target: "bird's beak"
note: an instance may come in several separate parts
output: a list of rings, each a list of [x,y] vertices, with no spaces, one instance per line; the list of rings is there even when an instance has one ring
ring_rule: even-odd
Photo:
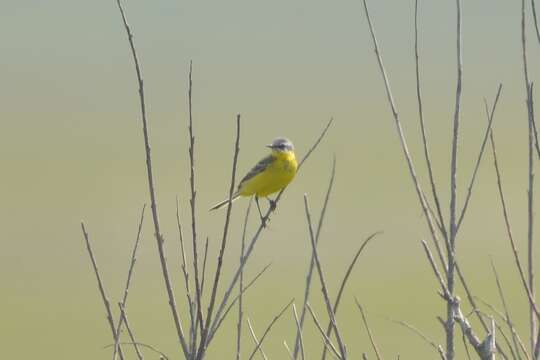
[[[269,144],[265,145],[266,147],[272,149],[273,148],[272,144]]]

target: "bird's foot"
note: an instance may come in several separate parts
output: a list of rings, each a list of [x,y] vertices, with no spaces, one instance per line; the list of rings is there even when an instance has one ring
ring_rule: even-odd
[[[276,201],[274,200],[268,199],[269,203],[270,211],[274,211],[276,209],[277,205]]]

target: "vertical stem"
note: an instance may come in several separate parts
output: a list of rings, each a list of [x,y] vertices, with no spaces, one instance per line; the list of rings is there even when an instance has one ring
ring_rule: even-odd
[[[202,334],[203,328],[202,301],[201,281],[199,280],[198,257],[196,221],[196,198],[194,165],[194,153],[195,139],[193,133],[192,100],[192,63],[190,60],[189,73],[188,104],[189,114],[189,122],[188,126],[189,134],[189,145],[190,175],[190,185],[191,197],[190,201],[191,213],[192,240],[194,275],[195,281],[197,316],[197,322],[199,323]]]
[[[448,256],[447,284],[450,295],[453,296],[454,292],[455,247],[457,228],[456,208],[457,188],[457,158],[460,118],[460,112],[462,85],[462,50],[461,27],[461,0],[456,0],[457,18],[457,37],[456,41],[457,51],[457,80],[453,129],[451,163],[450,186],[450,235],[449,239],[450,245],[450,249]],[[453,360],[455,355],[454,348],[454,305],[451,301],[447,301],[446,343],[446,356],[447,360]]]
[[[535,295],[534,288],[534,274],[533,251],[533,233],[534,229],[533,216],[534,173],[533,154],[533,133],[532,102],[531,96],[532,94],[532,86],[529,80],[528,70],[526,40],[525,17],[525,0],[521,1],[521,34],[523,70],[526,94],[526,98],[528,121],[528,189],[527,193],[528,199],[528,229],[527,233],[528,251],[528,283],[530,292],[534,300]],[[532,305],[529,308],[530,343],[533,352],[535,348],[536,328],[536,322]]]

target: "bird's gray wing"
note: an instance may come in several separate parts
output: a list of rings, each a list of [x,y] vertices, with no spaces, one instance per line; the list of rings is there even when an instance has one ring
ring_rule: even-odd
[[[257,175],[262,172],[272,163],[274,159],[273,159],[272,155],[268,155],[268,156],[262,159],[244,176],[240,182],[238,187],[240,188],[244,182],[245,182],[251,179]]]

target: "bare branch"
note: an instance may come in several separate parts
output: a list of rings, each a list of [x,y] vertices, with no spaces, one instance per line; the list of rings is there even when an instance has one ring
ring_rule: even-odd
[[[205,324],[201,333],[201,340],[199,348],[197,352],[197,360],[201,360],[203,358],[207,345],[206,341],[210,330],[211,322],[215,303],[217,295],[218,286],[221,274],[223,259],[228,237],[228,233],[232,209],[232,199],[235,187],[238,155],[240,150],[239,144],[240,140],[240,114],[238,114],[236,120],[236,138],[233,159],[231,179],[229,191],[229,195],[221,245],[218,258],[217,268],[215,273],[210,300],[207,312],[207,316],[205,320]]]
[[[243,288],[242,292],[235,296],[222,315],[217,324],[214,331],[210,333],[208,338],[210,342],[211,341],[221,326],[223,322],[233,307],[239,299],[241,294],[242,296],[248,289],[252,287],[257,280],[264,274],[271,265],[271,263],[269,263]]]
[[[296,325],[300,340],[300,349],[301,359],[304,360],[305,360],[304,346],[303,339],[302,330],[298,316],[295,304],[293,302],[293,312]]]
[[[436,232],[435,225],[430,213],[420,184],[416,172],[412,158],[410,154],[405,136],[402,128],[401,123],[393,97],[389,82],[380,52],[374,29],[372,24],[367,5],[366,0],[363,1],[365,12],[368,23],[379,68],[384,83],[388,101],[394,120],[397,132],[399,137],[402,150],[406,160],[410,176],[412,180],[429,229],[441,263],[444,263],[444,258]],[[450,253],[450,245],[448,241],[446,241],[447,253]]]
[[[119,308],[120,310],[120,314],[121,320],[125,325],[137,356],[139,360],[143,360],[143,356],[138,344],[136,341],[132,330],[127,317],[124,306],[122,303],[118,303]],[[115,344],[115,348],[119,345]]]
[[[330,339],[325,333],[320,324],[313,310],[308,302],[306,306],[312,317],[316,326],[320,333],[323,338],[325,344],[329,347],[332,352],[338,359],[343,360],[340,354]]]
[[[478,170],[482,159],[487,141],[491,132],[494,116],[496,108],[502,88],[502,84],[499,84],[495,99],[490,113],[488,119],[488,123],[481,146],[479,153],[471,179],[468,187],[467,192],[466,198],[461,212],[459,218],[457,225],[457,230],[458,232],[464,218],[472,193],[473,188]]]
[[[87,249],[97,281],[100,294],[106,311],[107,317],[108,322],[112,333],[113,340],[116,344],[118,337],[116,332],[115,325],[109,301],[105,291],[104,287],[94,255],[92,249],[89,237],[83,222],[81,222],[81,227],[84,239],[85,239]],[[119,346],[118,352],[120,359],[124,359],[123,351]]]
[[[363,242],[353,258],[342,280],[336,299],[334,303],[333,310],[334,314],[336,314],[347,282],[358,259],[363,250],[369,242],[379,234],[383,233],[379,231],[372,234]],[[329,322],[326,331],[327,336],[330,337],[333,329],[331,322]],[[327,349],[325,346],[323,349],[322,359],[324,360],[326,355]]]
[[[256,346],[256,350],[257,348],[261,355],[261,357],[265,360],[267,360],[266,354],[264,352],[261,346],[261,344],[257,337],[255,333],[249,317],[248,316],[247,321],[249,330],[252,337]]]
[[[136,255],[140,239],[146,204],[144,204],[142,209],[135,243],[132,251],[130,263],[125,287],[123,296],[120,307],[121,311],[125,308],[129,292],[133,271],[136,261]],[[116,359],[116,355],[118,350],[118,342],[120,338],[122,327],[124,321],[124,317],[120,314],[116,331],[116,335],[113,359]]]
[[[440,229],[444,237],[447,238],[446,228],[436,187],[433,174],[433,169],[430,156],[428,142],[426,132],[424,119],[420,80],[419,54],[418,45],[418,0],[415,0],[414,22],[415,34],[414,48],[415,60],[416,86],[416,90],[420,125],[425,159],[428,171],[432,194],[435,204],[440,225]]]
[[[528,236],[528,261],[527,265],[528,275],[528,291],[534,301],[535,299],[534,276],[533,239],[534,231],[533,212],[534,206],[533,202],[534,196],[534,181],[533,146],[533,129],[534,119],[532,101],[532,85],[529,79],[528,68],[526,40],[525,15],[525,0],[521,0],[521,33],[522,57],[524,82],[526,93],[526,98],[528,121],[528,189],[527,193],[528,197],[527,209],[528,213],[528,224],[527,228]],[[533,352],[536,347],[535,341],[536,323],[533,306],[529,306],[530,345]]]
[[[263,342],[273,326],[291,305],[293,303],[294,299],[292,299],[272,320],[265,330],[259,342],[256,346],[256,347],[252,352],[248,359],[248,360],[252,360],[256,353],[261,347]]]
[[[306,306],[309,299],[313,271],[315,264],[315,260],[312,252],[311,251],[310,262],[306,278],[306,283],[304,292],[304,296],[300,318],[300,326],[297,331],[293,356],[295,360],[297,359],[300,349],[300,332],[303,327],[307,308]],[[336,169],[336,159],[334,155],[333,160],[331,174],[329,184],[327,189],[318,224],[315,239],[316,244],[318,244],[322,227],[326,213],[326,210],[328,205],[334,182]],[[326,350],[323,354],[323,359],[325,358]]]
[[[244,283],[243,279],[244,275],[243,269],[240,274],[239,290],[238,307],[237,337],[236,360],[240,360],[241,350],[241,337],[242,333],[243,313],[243,299]],[[240,257],[240,263],[244,257],[246,234],[247,226],[252,203],[252,198],[250,198],[246,211],[246,214],[244,220],[242,235]]]
[[[153,346],[151,345],[139,342],[137,342],[136,345],[143,347],[152,351],[161,356],[164,360],[168,360],[169,358],[166,354],[162,352]],[[120,342],[120,345],[134,345],[134,343],[130,342]],[[104,347],[105,348],[113,347],[114,345],[115,344],[111,344]]]
[[[436,344],[433,340],[426,336],[425,334],[415,327],[404,321],[398,320],[393,320],[391,319],[389,320],[404,327],[420,337],[422,339],[429,345],[435,349],[438,353],[442,360],[446,360],[446,359],[443,348],[440,344]]]
[[[493,259],[491,259],[491,265],[495,278],[500,299],[503,306],[505,312],[506,322],[508,326],[512,333],[512,338],[514,345],[515,350],[519,356],[519,348],[518,348],[516,336],[514,331],[512,331],[513,327],[513,323],[511,319],[507,304],[505,299],[504,294],[498,273],[494,264]]]
[[[335,332],[336,337],[340,350],[341,358],[344,359],[346,358],[346,351],[345,346],[338,328],[337,323],[335,316],[330,300],[320,261],[318,254],[317,247],[315,243],[315,239],[314,235],[309,207],[307,194],[304,194],[304,201],[306,217],[308,225],[309,235],[311,242],[312,249],[319,278],[321,284],[324,301],[326,305],[328,314],[333,327]]]
[[[133,39],[133,35],[129,26],[122,6],[120,0],[116,0],[128,39],[135,67],[139,88],[139,96],[141,111],[141,118],[143,127],[148,183],[155,234],[157,243],[161,266],[170,306],[179,341],[182,347],[183,353],[187,358],[189,349],[185,339],[180,319],[178,313],[167,266],[164,248],[164,239],[161,233],[155,191],[153,171],[152,166],[151,151],[148,131],[145,102],[143,80],[138,58]]]
[[[371,331],[364,311],[357,298],[355,296],[355,301],[358,308],[359,309],[362,316],[362,320],[363,322],[367,332],[372,346],[378,360],[382,360],[382,356],[381,356]]]

